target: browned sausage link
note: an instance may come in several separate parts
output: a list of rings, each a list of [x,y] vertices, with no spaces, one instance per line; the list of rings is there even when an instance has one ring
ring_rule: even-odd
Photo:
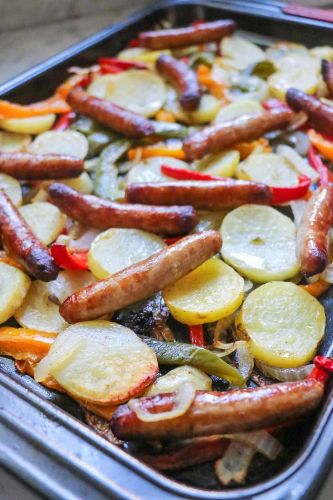
[[[295,111],[303,111],[308,115],[308,124],[319,132],[330,135],[333,135],[333,107],[325,104],[315,97],[308,95],[297,89],[292,88],[287,91],[286,98],[288,105]]]
[[[16,152],[18,153],[0,153],[0,172],[11,176],[17,179],[32,180],[44,180],[51,179],[72,178],[77,177],[84,171],[84,163],[81,159],[66,155],[56,155],[50,154],[44,155]]]
[[[217,231],[206,231],[183,238],[176,243],[156,253],[148,258],[88,287],[81,290],[68,297],[60,307],[60,314],[70,323],[92,319],[114,312],[138,301],[145,299],[174,282],[197,267],[218,252],[221,247],[221,237]]]
[[[182,416],[171,419],[154,422],[145,422],[139,419],[134,412],[126,405],[120,406],[113,415],[111,422],[111,428],[117,437],[126,440],[159,439],[184,438],[252,431],[273,426],[307,415],[316,409],[322,400],[324,389],[324,383],[311,379],[301,381],[282,383],[251,389],[245,389],[223,392],[213,392],[199,391],[189,410]],[[142,406],[147,412],[160,413],[172,409],[174,400],[174,393],[141,398]]]
[[[191,205],[197,209],[208,210],[217,210],[227,208],[234,208],[248,203],[267,204],[271,204],[272,195],[271,188],[264,184],[252,182],[236,181],[231,180],[229,181],[174,181],[159,183],[135,183],[127,185],[126,195],[126,199],[130,202],[134,203],[170,205],[177,204],[175,205],[187,204]]]
[[[333,62],[330,62],[326,60],[322,60],[321,66],[321,70],[323,78],[328,88],[330,93],[333,94]]]
[[[27,224],[6,194],[0,189],[0,229],[4,246],[9,254],[13,255],[25,268],[31,275],[37,279],[44,281],[50,281],[56,279],[59,271],[58,267],[46,248],[36,237],[32,232]]]
[[[197,222],[197,216],[193,207],[189,206],[182,206],[164,207],[126,204],[107,201],[91,195],[84,195],[63,184],[57,183],[52,183],[48,189],[51,201],[70,217],[75,220],[89,226],[99,229],[107,229],[111,227],[130,228],[142,229],[154,233],[170,235],[184,234],[193,229]]]
[[[129,137],[141,137],[151,135],[155,132],[152,124],[148,119],[133,112],[125,109],[109,101],[92,96],[80,88],[73,88],[69,94],[67,100],[70,106],[76,111],[93,119],[111,129],[121,133]]]
[[[155,31],[150,31],[144,32],[139,35],[140,45],[147,48],[155,50],[182,47],[190,45],[201,44],[218,40],[233,33],[236,28],[236,23],[231,20],[219,20],[213,22],[203,23],[190,27],[170,29]]]
[[[310,276],[322,272],[328,264],[329,246],[329,240],[328,236],[329,230],[333,225],[333,184],[322,185],[312,196],[302,216],[300,225],[297,234],[297,254],[301,267],[302,273],[306,276]]]
[[[179,100],[181,105],[185,111],[194,111],[199,105],[201,94],[201,89],[196,74],[190,67],[180,60],[168,55],[161,55],[156,62],[156,67],[159,73],[164,77],[175,87],[179,94]]]
[[[241,142],[251,141],[259,138],[266,133],[273,130],[285,128],[291,121],[293,117],[293,113],[287,110],[277,110],[275,111],[265,112],[251,116],[245,116],[215,126],[207,127],[202,130],[194,133],[184,140],[183,148],[187,159],[192,160],[199,159],[210,153],[217,153],[229,147]]]

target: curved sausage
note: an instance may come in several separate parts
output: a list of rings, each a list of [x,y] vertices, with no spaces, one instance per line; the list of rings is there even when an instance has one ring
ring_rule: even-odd
[[[67,155],[57,155],[49,154],[45,155],[15,152],[17,153],[0,153],[0,172],[11,176],[17,179],[32,180],[39,180],[72,178],[77,177],[84,171],[84,164],[83,160]]]
[[[333,184],[328,184],[322,186],[314,192],[303,213],[297,235],[297,253],[298,259],[301,265],[301,271],[306,276],[311,276],[323,272],[328,263],[329,249],[329,240],[328,236],[330,228],[333,226]]]
[[[266,133],[273,130],[285,128],[291,121],[293,117],[293,113],[288,110],[275,110],[254,115],[247,115],[215,126],[207,127],[200,131],[196,132],[185,139],[183,146],[186,158],[189,160],[199,159],[210,153],[217,153],[240,142],[252,141],[259,138]]]
[[[328,88],[330,93],[333,94],[333,62],[330,62],[326,60],[322,60],[321,63],[321,70],[323,78]]]
[[[225,181],[174,181],[159,183],[135,183],[127,185],[126,194],[126,200],[132,203],[138,203],[158,205],[188,204],[197,209],[208,210],[218,210],[226,208],[234,208],[248,203],[267,204],[271,204],[272,200],[272,191],[270,187],[264,184],[252,182],[238,181]]]
[[[179,94],[179,100],[181,105],[185,111],[194,111],[198,106],[200,102],[201,92],[200,86],[195,72],[187,65],[182,61],[168,55],[161,55],[156,62],[156,67],[159,73],[169,81],[173,87],[175,87]]]
[[[49,186],[48,190],[51,201],[62,210],[65,214],[83,224],[99,229],[107,229],[111,227],[133,228],[142,229],[154,233],[170,235],[181,234],[186,233],[193,229],[197,222],[197,216],[195,211],[192,206],[170,207],[156,207],[141,205],[137,205],[118,203],[109,201],[90,195],[84,195],[65,185],[60,183],[53,183]]]
[[[236,23],[231,20],[220,20],[206,23],[201,23],[195,26],[180,28],[144,32],[139,35],[140,46],[155,50],[183,47],[190,45],[201,44],[216,41],[233,33],[236,28]]]
[[[78,87],[71,90],[68,96],[67,100],[72,109],[84,115],[86,115],[109,128],[130,137],[142,137],[154,134],[154,128],[152,123],[144,117],[131,111],[125,109],[107,100],[92,96]]]
[[[193,234],[154,254],[146,259],[131,266],[105,279],[91,285],[75,293],[66,299],[60,307],[60,314],[70,323],[98,318],[105,314],[111,313],[139,301],[147,298],[179,279],[197,267],[218,252],[221,247],[221,238],[219,233],[215,231],[208,231],[197,234]]]
[[[277,425],[309,414],[318,407],[322,399],[324,391],[324,383],[311,379],[300,381],[274,384],[262,387],[221,392],[214,392],[198,391],[190,409],[182,416],[171,419],[154,422],[145,422],[139,419],[134,412],[126,405],[120,406],[115,412],[111,420],[111,428],[115,435],[124,440],[188,438],[198,436],[216,435],[251,431]],[[172,409],[174,402],[175,394],[171,393],[141,398],[142,408],[158,413]]]
[[[59,270],[55,262],[45,246],[36,237],[9,198],[1,189],[0,192],[0,229],[3,243],[9,254],[14,256],[34,278],[44,281],[51,281],[57,278]]]
[[[287,91],[286,98],[288,105],[295,111],[303,111],[307,114],[309,125],[319,132],[330,135],[333,135],[333,107],[325,104],[315,97],[304,93],[297,89],[292,88]]]

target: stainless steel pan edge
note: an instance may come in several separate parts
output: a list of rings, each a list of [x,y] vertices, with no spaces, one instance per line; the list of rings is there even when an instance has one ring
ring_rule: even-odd
[[[255,486],[219,491],[210,491],[189,487],[178,483],[154,471],[123,451],[105,441],[78,420],[54,404],[52,394],[16,373],[11,360],[0,358],[0,463],[49,498],[81,498],[191,498],[242,499],[257,498],[277,500],[283,499],[312,498],[321,485],[333,459],[333,403],[331,390],[325,406],[318,417],[311,436],[307,438],[304,452],[284,471],[273,478]],[[9,96],[18,88],[46,73],[54,67],[64,64],[76,55],[98,43],[120,34],[132,26],[137,26],[148,16],[170,9],[176,9],[178,5],[195,6],[197,15],[206,8],[218,9],[231,16],[240,13],[268,18],[282,18],[296,25],[309,24],[281,14],[281,2],[273,2],[257,5],[239,0],[214,2],[163,1],[116,25],[105,29],[70,48],[46,62],[28,71],[0,87],[0,94]],[[328,29],[327,23],[317,23],[321,28]]]

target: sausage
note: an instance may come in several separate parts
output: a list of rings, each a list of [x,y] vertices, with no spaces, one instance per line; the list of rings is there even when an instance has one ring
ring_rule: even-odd
[[[333,226],[333,183],[322,186],[314,192],[303,213],[297,233],[297,256],[301,266],[302,273],[306,276],[310,276],[323,272],[328,263],[329,249],[329,240],[328,236],[330,228]]]
[[[181,105],[185,111],[194,111],[198,106],[200,102],[201,92],[200,86],[195,72],[187,65],[182,61],[168,55],[161,55],[156,62],[156,67],[159,73],[169,81],[173,87],[175,87],[179,94],[179,100]]]
[[[200,131],[196,132],[185,139],[183,146],[185,155],[188,160],[192,160],[199,159],[210,153],[217,153],[240,142],[249,141],[260,138],[261,136],[270,131],[284,128],[289,125],[293,117],[293,113],[288,110],[275,110],[261,113],[254,115],[247,115],[215,126],[207,127]]]
[[[31,275],[37,279],[44,281],[51,281],[57,278],[59,270],[55,262],[45,246],[39,241],[4,191],[0,190],[0,229],[3,243],[8,253],[16,258]]]
[[[236,28],[236,24],[233,20],[221,20],[205,23],[201,23],[195,26],[180,28],[144,32],[139,35],[140,46],[155,50],[183,47],[191,45],[201,44],[216,41],[233,33]]]
[[[144,117],[131,111],[125,109],[107,100],[92,96],[80,88],[76,87],[70,91],[67,100],[70,106],[76,111],[91,118],[115,131],[134,138],[148,136],[154,134],[154,128],[152,123]]]
[[[69,296],[60,307],[60,314],[70,323],[98,318],[123,308],[140,300],[146,299],[160,290],[173,283],[197,267],[218,252],[221,247],[221,238],[219,233],[215,231],[206,231],[183,238],[174,244],[131,266],[105,279],[91,285]]]
[[[48,189],[50,200],[71,218],[86,225],[99,229],[107,229],[111,227],[133,228],[142,229],[154,233],[170,235],[181,234],[186,233],[193,229],[197,222],[197,216],[195,211],[192,206],[170,207],[159,207],[118,203],[106,200],[90,195],[84,195],[65,185],[60,183],[52,183]]]
[[[274,426],[309,414],[318,407],[322,399],[324,391],[324,384],[314,379],[308,379],[300,381],[274,384],[262,387],[219,392],[198,391],[190,409],[183,415],[172,419],[149,422],[141,421],[127,405],[120,406],[115,412],[111,420],[111,428],[115,435],[124,440],[162,439],[185,438],[252,431]],[[170,393],[140,399],[143,409],[157,413],[167,411],[173,408],[175,393]]]
[[[270,187],[261,183],[229,180],[225,181],[172,181],[160,183],[135,183],[127,185],[126,194],[127,201],[134,203],[170,205],[190,204],[196,209],[209,210],[218,210],[226,208],[234,208],[248,203],[267,204],[271,204],[272,200],[272,191]]]
[[[304,93],[297,89],[292,88],[287,91],[286,98],[288,105],[295,111],[303,111],[307,114],[309,125],[319,132],[324,134],[333,135],[333,107],[325,104],[315,97]]]
[[[17,179],[32,180],[40,180],[68,178],[78,177],[84,170],[84,161],[78,158],[66,155],[61,155],[49,154],[45,155],[15,152],[17,153],[0,153],[0,172],[11,176]]]
[[[322,60],[321,63],[321,70],[323,78],[328,88],[330,93],[333,94],[333,62],[330,62],[326,60]]]

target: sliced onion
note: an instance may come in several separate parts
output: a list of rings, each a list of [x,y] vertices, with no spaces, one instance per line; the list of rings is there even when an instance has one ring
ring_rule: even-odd
[[[295,368],[281,368],[272,366],[257,360],[255,361],[256,365],[259,369],[264,375],[282,382],[295,381],[305,379],[309,375],[315,365],[310,364]]]
[[[223,457],[215,462],[215,472],[219,481],[224,485],[228,485],[231,481],[235,481],[237,483],[241,483],[246,479],[247,472],[256,451],[253,447],[237,441],[232,441],[228,447]]]
[[[141,421],[148,422],[154,422],[166,420],[175,418],[184,415],[188,410],[192,404],[195,398],[196,390],[193,384],[186,382],[181,385],[176,393],[174,403],[174,407],[172,410],[159,413],[151,413],[142,407],[140,399],[133,399],[128,402],[128,406],[136,415]]]
[[[293,214],[294,222],[297,227],[300,225],[301,219],[307,203],[305,200],[296,200],[289,203]]]
[[[321,274],[319,278],[331,284],[333,283],[333,263],[330,263]]]
[[[244,293],[247,293],[251,291],[254,286],[254,283],[248,279],[245,279],[244,282]]]
[[[231,440],[238,441],[242,443],[253,447],[257,453],[259,452],[271,460],[275,460],[283,448],[279,441],[268,432],[264,430],[256,431],[243,433],[239,433],[224,435]]]
[[[253,370],[254,366],[254,360],[253,355],[249,347],[248,342],[244,341],[236,341],[236,347],[238,362],[238,370],[241,374],[245,380],[248,380]]]
[[[302,111],[295,113],[295,116],[291,122],[287,129],[289,131],[297,130],[298,129],[307,122],[308,118],[306,113]]]
[[[221,319],[216,323],[214,331],[214,338],[213,342],[215,347],[216,342],[220,341],[223,334],[226,334],[226,331],[233,326],[237,311],[236,312],[226,317]]]

